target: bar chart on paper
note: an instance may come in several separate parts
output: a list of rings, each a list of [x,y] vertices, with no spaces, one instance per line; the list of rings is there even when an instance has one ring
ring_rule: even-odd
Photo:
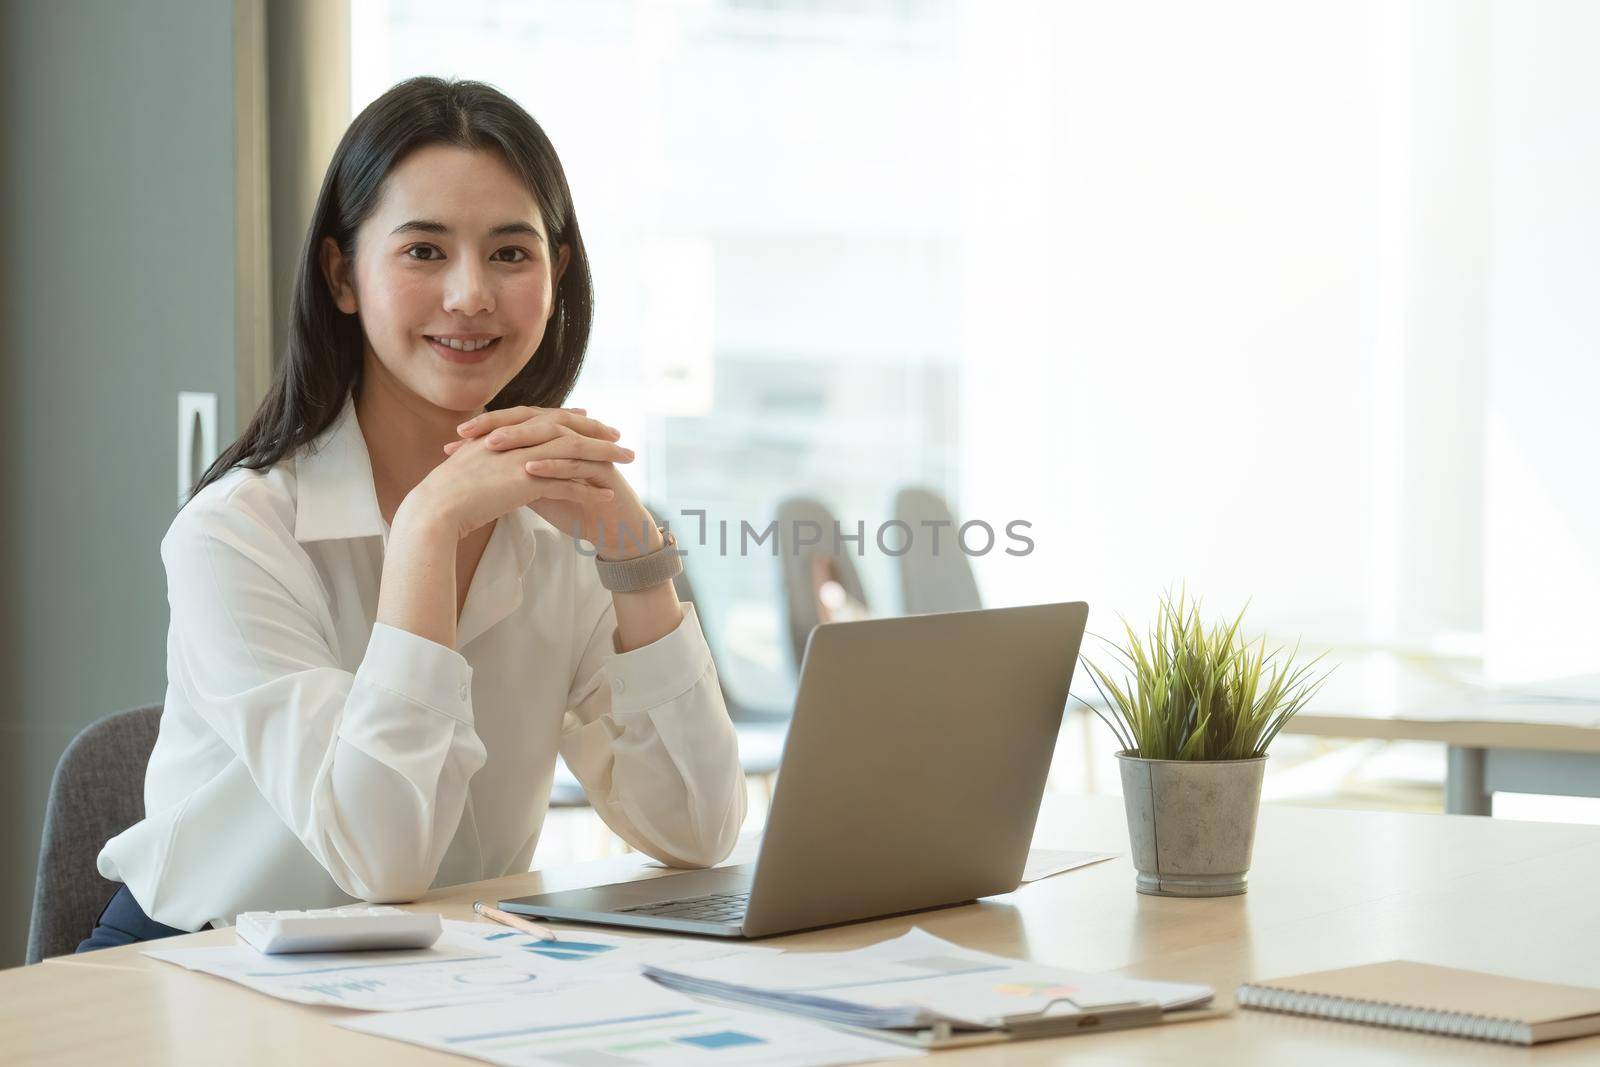
[[[431,949],[266,955],[245,944],[174,950],[152,948],[144,954],[190,969],[222,977],[279,999],[371,1011],[402,1011],[496,999],[623,975],[636,975],[645,964],[688,962],[736,953],[772,954],[776,949],[661,937],[620,938],[598,933],[544,939],[492,924],[444,920],[444,933]]]
[[[276,957],[263,955],[248,946],[212,946],[182,950],[149,950],[145,954],[193,970],[212,974],[278,998],[299,1003],[332,1005],[370,1011],[403,1011],[527,992],[552,984],[532,967],[521,966],[516,958],[462,946],[384,952],[305,954]]]
[[[487,923],[445,920],[445,938],[452,944],[485,949],[556,984],[595,980],[610,974],[637,974],[644,965],[723,957],[727,955],[769,955],[779,952],[773,948],[653,935],[621,937],[589,931],[574,933],[564,931],[549,939]]]
[[[452,1035],[449,1040],[453,1047],[507,1053],[525,1052],[541,1060],[578,1062],[601,1052],[617,1058],[605,1061],[619,1065],[634,1062],[661,1063],[696,1060],[703,1051],[738,1048],[750,1051],[771,1044],[771,1039],[750,1032],[723,1012],[685,1007],[675,1010],[616,1016],[600,1023],[560,1024],[496,1029],[481,1033]]]
[[[687,1067],[715,1061],[758,1067],[811,1067],[918,1056],[920,1051],[796,1019],[708,1004],[680,995],[634,975],[616,980],[561,989],[504,1002],[341,1020],[342,1027],[515,1067],[566,1065],[577,1067]]]
[[[486,943],[501,948],[515,948],[543,958],[571,962],[582,962],[596,959],[616,949],[617,945],[583,941],[540,939],[513,931],[488,933],[480,938]]]

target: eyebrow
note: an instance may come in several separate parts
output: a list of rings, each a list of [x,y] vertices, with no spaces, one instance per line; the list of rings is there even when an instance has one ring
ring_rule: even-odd
[[[423,219],[415,219],[404,222],[391,231],[391,235],[407,232],[419,232],[442,235],[448,235],[452,231],[444,224],[436,221]],[[488,236],[493,237],[512,235],[526,235],[542,241],[545,237],[537,228],[527,222],[517,221],[502,224],[489,230]]]

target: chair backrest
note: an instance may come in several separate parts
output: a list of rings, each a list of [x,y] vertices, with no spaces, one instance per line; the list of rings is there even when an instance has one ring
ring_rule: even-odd
[[[156,705],[111,714],[89,725],[70,742],[56,766],[48,796],[26,958],[29,965],[51,956],[73,953],[79,942],[89,936],[101,911],[118,886],[99,875],[95,860],[106,842],[144,817],[143,787],[146,768],[157,737],[162,706]]]
[[[919,488],[905,488],[895,494],[894,516],[911,530],[910,546],[897,560],[903,611],[909,615],[954,611],[977,610],[982,606],[974,574],[969,560],[957,540],[958,527],[945,500],[936,492]],[[937,552],[933,549],[937,532]]]
[[[821,620],[817,597],[815,559],[822,558],[829,561],[832,579],[838,582],[847,597],[863,605],[869,604],[858,574],[849,554],[835,552],[836,518],[825,505],[813,498],[795,497],[782,501],[777,510],[778,545],[781,587],[786,610],[793,666],[799,670],[808,636]]]
[[[680,551],[684,551],[683,569],[673,580],[677,596],[681,602],[695,605],[703,635],[711,651],[714,665],[719,661],[719,637],[711,620],[707,617],[703,604],[697,602],[696,593],[690,574],[690,559],[693,551],[680,539]],[[719,667],[718,674],[719,683],[730,718],[734,722],[766,722],[787,717],[790,709],[786,708],[776,711],[751,707],[741,704],[730,692]],[[661,516],[668,513],[646,502],[646,509],[652,516]]]

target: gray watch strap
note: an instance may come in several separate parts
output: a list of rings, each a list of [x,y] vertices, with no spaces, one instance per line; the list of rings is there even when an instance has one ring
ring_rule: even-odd
[[[602,586],[611,592],[632,592],[644,590],[672,579],[682,572],[683,566],[675,538],[670,531],[657,527],[663,538],[662,547],[654,552],[628,560],[608,561],[596,556],[595,563]]]

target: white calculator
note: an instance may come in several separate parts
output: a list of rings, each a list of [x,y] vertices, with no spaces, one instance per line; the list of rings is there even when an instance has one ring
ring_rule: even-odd
[[[357,905],[347,907],[306,911],[262,911],[242,913],[237,916],[236,927],[240,939],[264,954],[393,949],[413,949],[430,947],[442,934],[442,924],[438,914],[409,912],[394,907]]]

